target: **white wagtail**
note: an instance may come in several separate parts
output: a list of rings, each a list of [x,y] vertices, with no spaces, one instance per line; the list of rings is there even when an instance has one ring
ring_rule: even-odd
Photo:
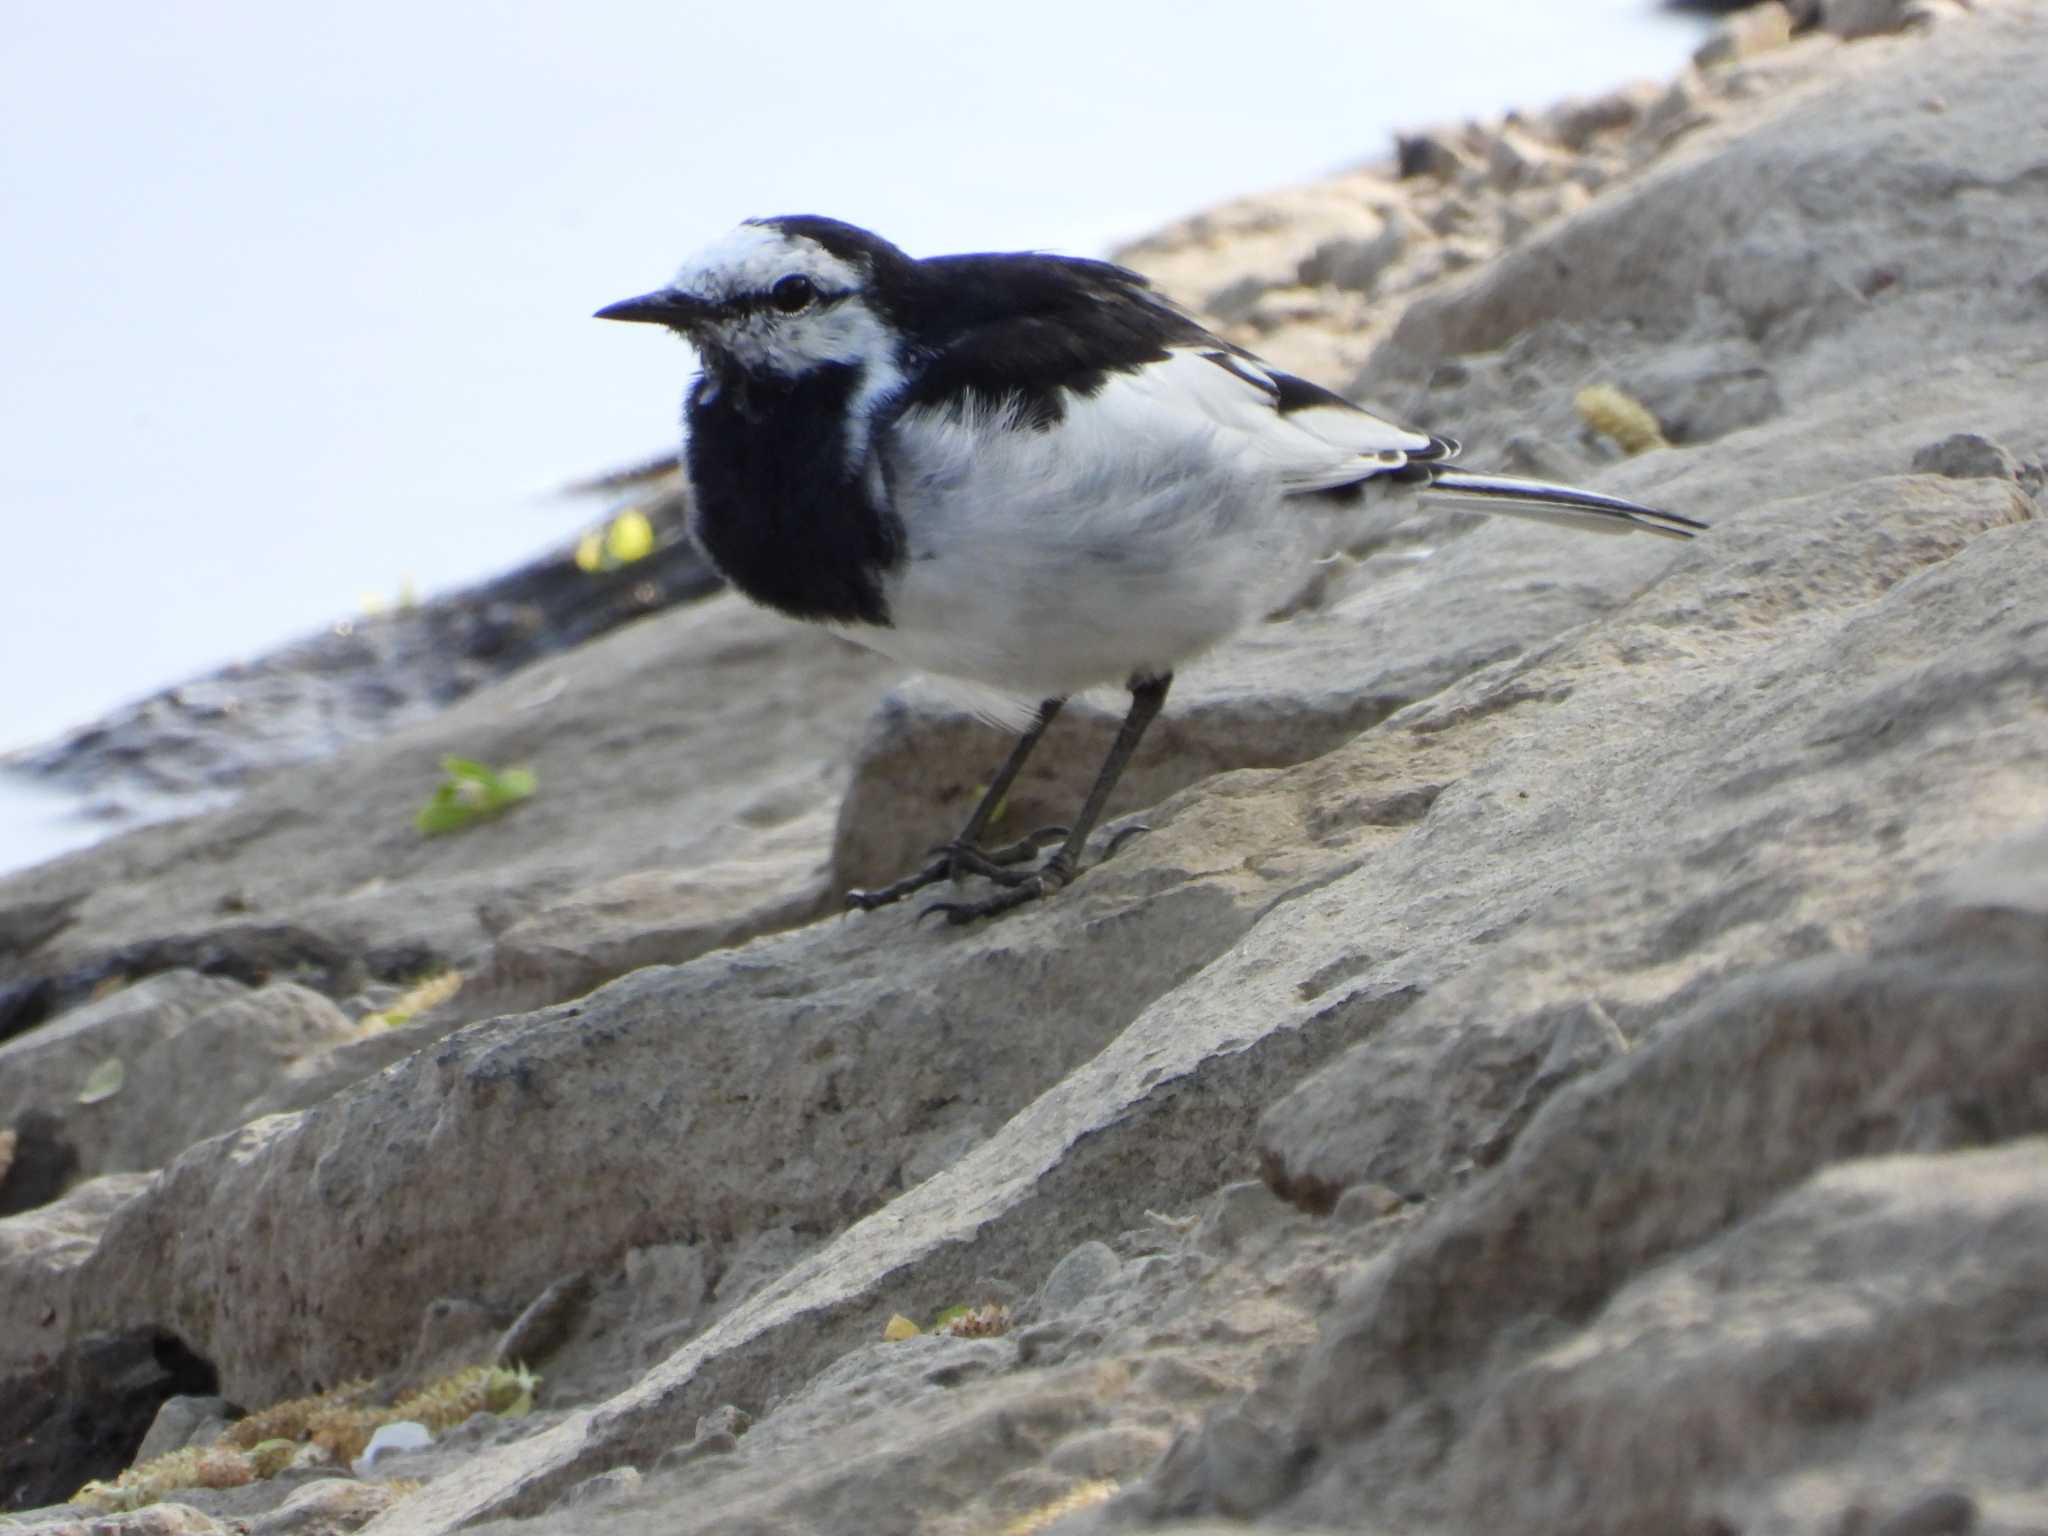
[[[1687,538],[1704,524],[1594,492],[1452,468],[1455,442],[1386,421],[1215,336],[1134,273],[1104,262],[1033,253],[912,257],[868,231],[820,216],[752,220],[689,262],[670,286],[599,310],[599,318],[663,324],[696,348],[702,367],[687,396],[683,461],[694,497],[693,533],[712,563],[749,598],[906,662],[1007,698],[1030,723],[961,832],[925,869],[848,901],[869,909],[971,871],[998,884],[991,897],[928,907],[964,923],[1046,896],[1072,880],[1106,800],[1182,663],[1264,616],[1301,585],[1309,565],[1355,535],[1368,493],[1435,493],[1485,510],[1596,531]],[[1112,682],[1129,687],[1130,711],[1075,821],[990,850],[979,842],[1031,750],[1071,693]]]

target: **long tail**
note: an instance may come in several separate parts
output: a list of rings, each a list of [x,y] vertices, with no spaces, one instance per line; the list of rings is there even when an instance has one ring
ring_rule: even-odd
[[[1614,534],[1644,531],[1670,538],[1689,539],[1709,525],[1678,514],[1661,511],[1617,497],[1539,481],[1464,470],[1425,462],[1412,465],[1427,471],[1423,493],[1457,501],[1483,512],[1546,522],[1587,531]]]

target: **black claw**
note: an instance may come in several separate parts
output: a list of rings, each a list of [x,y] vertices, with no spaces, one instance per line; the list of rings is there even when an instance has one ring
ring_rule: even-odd
[[[1147,834],[1152,830],[1149,825],[1138,823],[1121,828],[1111,836],[1098,862],[1106,861],[1111,858],[1129,841],[1138,836]]]
[[[845,899],[848,910],[872,911],[900,900],[927,886],[948,878],[953,870],[950,858],[935,861],[922,870],[875,891],[849,890]]]

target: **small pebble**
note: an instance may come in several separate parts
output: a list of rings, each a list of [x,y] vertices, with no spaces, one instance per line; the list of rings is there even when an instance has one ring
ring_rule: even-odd
[[[635,1467],[622,1466],[587,1478],[572,1485],[562,1494],[553,1507],[559,1510],[604,1503],[632,1492],[641,1485],[642,1475]]]
[[[1073,1310],[1080,1302],[1104,1289],[1118,1279],[1124,1267],[1113,1250],[1099,1240],[1080,1244],[1056,1264],[1038,1294],[1036,1312],[1043,1319],[1055,1318]]]
[[[1347,1187],[1339,1197],[1332,1212],[1332,1221],[1341,1226],[1363,1226],[1382,1219],[1401,1209],[1405,1203],[1399,1194],[1381,1183],[1363,1183]]]
[[[416,1421],[402,1420],[380,1425],[372,1435],[363,1453],[352,1462],[351,1468],[358,1477],[367,1477],[380,1460],[408,1451],[427,1448],[433,1444],[433,1436],[426,1426]]]
[[[1871,1536],[1967,1536],[1976,1527],[1977,1507],[1968,1493],[1953,1489],[1940,1489],[1909,1502],[1875,1527]]]
[[[328,1477],[309,1482],[293,1491],[275,1510],[249,1520],[248,1536],[305,1536],[316,1532],[326,1536],[356,1530],[396,1502],[401,1495],[389,1486],[339,1477]]]
[[[1229,1253],[1262,1236],[1272,1233],[1289,1219],[1294,1212],[1260,1181],[1248,1180],[1227,1185],[1211,1198],[1196,1234],[1196,1245],[1212,1253]]]
[[[1936,474],[1958,479],[1993,478],[2019,481],[2020,465],[2011,452],[1991,439],[1975,433],[1958,433],[1923,447],[1914,454],[1911,466],[1914,472]]]

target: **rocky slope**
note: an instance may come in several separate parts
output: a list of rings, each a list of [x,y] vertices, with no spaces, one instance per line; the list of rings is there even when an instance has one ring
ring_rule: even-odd
[[[1041,1530],[2022,1531],[2047,1526],[2048,1319],[2048,536],[2040,519],[2048,331],[2048,7],[1889,8],[1830,0],[1802,35],[1776,7],[1741,14],[1702,75],[1500,126],[1415,135],[1395,167],[1213,213],[1129,252],[1269,354],[1469,440],[1471,460],[1573,475],[1713,522],[1686,547],[1424,516],[1396,525],[1273,622],[1191,673],[1124,797],[1152,829],[1047,906],[956,933],[897,910],[817,920],[834,898],[952,829],[998,743],[913,684],[876,709],[881,664],[720,599],[647,620],[483,690],[441,717],[258,786],[228,813],[138,834],[0,885],[0,936],[36,1022],[0,1047],[0,1123],[16,1128],[0,1233],[0,1375],[73,1458],[7,1464],[17,1505],[59,1497],[52,1468],[132,1455],[113,1423],[206,1376],[244,1409],[371,1375],[383,1393],[497,1352],[542,1373],[532,1416],[473,1421],[345,1486],[318,1465],[123,1518],[137,1529],[396,1532]],[[542,792],[498,822],[422,843],[407,818],[445,751],[535,764]],[[1623,460],[1578,423],[1572,397],[1597,382],[1651,404],[1675,445]],[[1062,802],[1106,725],[1077,726],[1013,799],[1019,825]],[[452,967],[462,989],[395,1029],[373,1027],[393,982]],[[890,1318],[1005,1306],[1008,1323],[885,1341]]]

